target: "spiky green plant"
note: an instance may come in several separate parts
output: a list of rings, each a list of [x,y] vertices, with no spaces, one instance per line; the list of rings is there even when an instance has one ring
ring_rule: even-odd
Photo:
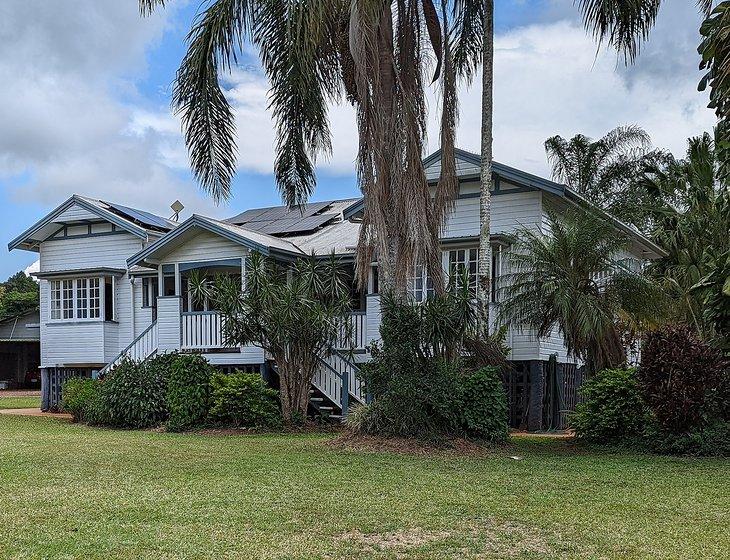
[[[657,287],[630,266],[622,256],[628,247],[628,239],[617,232],[613,225],[587,211],[575,210],[563,213],[560,217],[553,213],[549,213],[549,234],[525,227],[517,231],[507,258],[507,273],[500,278],[501,303],[498,321],[518,328],[534,330],[539,337],[546,337],[556,330],[563,336],[569,353],[585,361],[590,372],[609,367],[617,367],[626,360],[620,323],[627,324],[634,330],[652,323],[660,314],[662,306],[661,294]]]
[[[301,258],[289,267],[282,267],[255,251],[248,257],[246,269],[246,289],[242,292],[240,282],[223,277],[218,280],[215,291],[217,307],[224,316],[223,333],[227,345],[236,346],[252,344],[265,349],[275,360],[280,379],[280,395],[284,420],[289,423],[307,414],[310,386],[321,356],[333,349],[343,335],[341,318],[350,308],[350,295],[341,264],[334,256],[328,260]]]

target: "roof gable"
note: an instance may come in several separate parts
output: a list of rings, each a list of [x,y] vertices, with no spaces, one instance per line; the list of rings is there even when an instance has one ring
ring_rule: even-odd
[[[107,221],[124,230],[142,239],[147,239],[147,230],[143,227],[132,222],[108,210],[94,201],[78,195],[74,195],[68,199],[9,243],[8,250],[19,248],[27,250],[37,251],[39,244],[53,235],[64,223],[83,222],[95,219]]]
[[[285,240],[257,232],[250,231],[238,226],[210,218],[198,215],[194,215],[183,223],[128,259],[127,263],[128,267],[140,265],[144,266],[148,259],[154,259],[155,255],[163,255],[173,248],[183,245],[190,238],[200,231],[208,231],[238,244],[266,255],[275,253],[288,258],[304,255],[302,251],[293,244]]]

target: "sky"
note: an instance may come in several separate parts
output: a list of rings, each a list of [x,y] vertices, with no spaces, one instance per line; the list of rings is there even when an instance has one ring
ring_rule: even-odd
[[[185,51],[185,36],[201,5],[200,0],[168,0],[168,7],[147,18],[140,18],[136,0],[3,0],[0,4],[0,142],[0,280],[35,263],[37,254],[18,250],[7,252],[7,243],[75,192],[170,216],[169,205],[178,198],[185,206],[183,218],[195,212],[226,218],[248,208],[280,204],[280,197],[273,179],[273,124],[267,109],[267,83],[252,52],[223,80],[236,114],[239,156],[232,201],[217,207],[198,187],[191,175],[178,119],[170,113],[170,94],[176,70]],[[711,129],[715,121],[704,94],[698,92],[698,30],[701,20],[691,0],[667,0],[649,40],[634,66],[626,67],[613,52],[600,49],[581,26],[573,0],[495,0],[494,158],[499,161],[549,178],[543,143],[551,135],[571,136],[580,133],[596,138],[618,125],[637,124],[649,131],[655,146],[683,155],[687,138]],[[354,167],[357,145],[354,112],[346,103],[330,109],[334,148],[330,158],[318,162],[318,184],[312,200],[358,196]],[[460,118],[456,144],[465,149],[479,151],[480,93],[478,77],[474,87],[460,86]],[[425,155],[437,149],[437,91],[429,92],[429,139]]]

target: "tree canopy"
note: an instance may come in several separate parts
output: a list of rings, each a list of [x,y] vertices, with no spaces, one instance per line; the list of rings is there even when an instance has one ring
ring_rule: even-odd
[[[39,287],[37,283],[23,271],[20,271],[9,277],[6,282],[0,283],[0,320],[19,315],[39,308]]]

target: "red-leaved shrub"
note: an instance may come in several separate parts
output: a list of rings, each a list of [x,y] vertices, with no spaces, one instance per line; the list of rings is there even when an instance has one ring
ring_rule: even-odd
[[[672,326],[649,334],[642,349],[642,359],[638,374],[639,385],[644,398],[663,429],[674,434],[686,433],[702,426],[703,422],[726,414],[718,409],[723,407],[721,395],[726,394],[728,381],[728,365],[719,351],[701,340],[687,326]]]

